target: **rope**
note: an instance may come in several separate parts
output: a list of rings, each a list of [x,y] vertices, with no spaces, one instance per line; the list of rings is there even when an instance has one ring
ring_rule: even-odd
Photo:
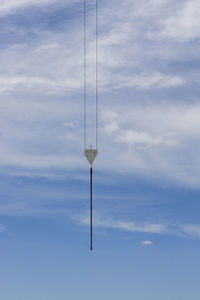
[[[86,4],[86,0],[84,0],[84,149],[86,149],[87,141],[87,36],[86,27],[87,19],[86,12],[87,14]],[[98,68],[98,24],[98,0],[94,0],[96,1],[95,5],[96,11],[96,84],[95,90],[96,118],[96,149],[98,149],[98,101],[99,87]]]

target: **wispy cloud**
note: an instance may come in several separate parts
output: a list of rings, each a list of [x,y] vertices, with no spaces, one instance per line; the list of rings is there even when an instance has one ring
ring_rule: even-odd
[[[103,219],[96,217],[95,220],[95,226],[98,227],[123,230],[124,231],[134,232],[147,233],[161,233],[165,232],[166,229],[164,225],[160,224],[137,224],[133,222],[129,222],[120,220],[107,219]],[[89,223],[89,218],[87,217],[80,217],[75,219],[77,220],[77,221],[84,225],[88,225]]]
[[[129,111],[122,105],[104,112],[104,131],[105,133],[104,142],[109,148],[109,153],[113,153],[113,160],[118,168],[129,170],[135,170],[144,174],[152,171],[163,176],[174,178],[179,181],[186,182],[189,184],[199,185],[199,178],[197,164],[198,166],[198,156],[193,154],[194,145],[199,144],[199,130],[200,126],[199,119],[199,104],[178,104],[164,103],[161,102],[156,104],[144,104],[144,106],[136,105],[129,103]],[[118,142],[121,146],[120,151],[117,153],[117,146]],[[109,141],[113,140],[113,147],[109,147]],[[119,161],[116,156],[124,157]],[[188,160],[185,160],[186,153],[188,153]],[[108,160],[107,164],[112,163]]]
[[[140,89],[159,88],[164,88],[173,87],[185,84],[185,80],[183,79],[179,76],[167,75],[159,73],[149,73],[151,74],[145,73],[129,76],[119,76],[116,81],[116,85],[119,89],[119,87],[123,88],[127,87],[128,88],[135,87]]]
[[[119,170],[135,173],[152,178],[152,176],[199,186],[200,173],[198,169],[199,159],[193,150],[199,147],[199,110],[198,98],[190,95],[197,77],[187,71],[181,72],[175,68],[175,60],[188,61],[193,57],[193,46],[185,40],[181,42],[173,40],[170,27],[176,32],[180,26],[174,27],[170,17],[184,19],[178,23],[190,26],[191,38],[197,37],[197,19],[194,9],[199,4],[195,1],[182,1],[180,5],[175,1],[156,0],[135,2],[128,0],[122,2],[117,1],[101,2],[100,7],[99,65],[100,89],[100,134],[101,140],[99,169],[108,169],[115,172]],[[0,164],[32,169],[41,175],[41,169],[53,167],[63,169],[84,166],[82,151],[83,124],[82,120],[83,108],[82,98],[83,86],[83,43],[82,20],[79,16],[76,22],[63,23],[63,27],[56,30],[52,24],[40,31],[31,24],[31,34],[25,35],[30,24],[25,24],[23,28],[13,18],[12,29],[16,39],[7,39],[5,45],[0,50],[0,72],[1,114],[0,129],[1,137]],[[90,143],[93,144],[93,128],[94,123],[92,102],[94,89],[94,33],[93,22],[94,12],[91,8],[88,14],[88,90],[89,96],[88,127],[92,137]],[[52,5],[54,1],[8,1],[1,1],[1,11],[16,13],[19,7],[22,15],[23,7],[44,5],[53,13]],[[68,2],[64,4],[78,7],[78,14],[82,11],[82,2],[79,7],[76,2]],[[188,13],[194,19],[193,26],[187,24]],[[10,29],[10,22],[1,33],[4,37]],[[25,13],[33,17],[34,10],[29,10]]]
[[[181,228],[183,232],[187,235],[191,236],[192,237],[200,238],[200,224],[185,224],[187,225],[182,225]]]
[[[175,223],[171,221],[161,223],[149,223],[151,222],[145,223],[146,222],[141,223],[130,221],[121,220],[117,220],[113,218],[105,218],[95,215],[94,225],[97,228],[113,229],[117,230],[124,231],[135,233],[145,233],[154,234],[167,235],[176,236],[184,238],[189,238],[194,237],[200,239],[200,224],[184,224],[186,225]],[[74,220],[81,225],[88,226],[90,222],[88,216],[74,216]],[[154,243],[150,240],[143,240],[141,243],[142,245],[147,246]]]
[[[185,40],[189,40],[200,37],[200,23],[199,16],[200,4],[198,0],[191,0],[189,1],[183,1],[179,3],[174,11],[174,12],[163,21],[163,29],[160,34],[160,36],[169,38],[173,38]]]
[[[0,89],[0,93],[2,93],[10,91],[22,91],[26,90],[30,92],[37,90],[38,93],[46,94],[51,95],[55,94],[59,95],[62,90],[62,93],[71,91],[71,90],[76,88],[80,88],[80,86],[78,82],[76,82],[72,79],[62,79],[54,80],[48,79],[44,77],[29,76],[21,75],[23,76],[1,77],[0,78],[0,83],[1,87]]]
[[[18,1],[12,0],[0,0],[0,15],[5,15],[13,13],[17,10],[20,9],[28,7],[32,7],[37,6],[41,7],[42,6],[51,4],[56,2],[56,0],[16,0]],[[70,3],[70,1],[65,1],[66,3]],[[75,4],[75,1],[74,2]]]

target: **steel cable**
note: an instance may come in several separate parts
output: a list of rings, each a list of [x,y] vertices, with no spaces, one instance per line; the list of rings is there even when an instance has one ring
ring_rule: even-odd
[[[87,25],[87,13],[86,0],[84,0],[84,149],[86,149],[87,143],[87,29],[86,31]],[[99,76],[98,71],[99,73],[98,66],[99,62],[98,61],[98,55],[99,57],[98,48],[98,37],[99,33],[98,30],[99,26],[98,21],[99,16],[98,15],[98,0],[95,0],[96,16],[96,34],[95,32],[96,38],[95,36],[96,42],[96,54],[95,52],[96,58],[95,56],[96,63],[95,61],[96,67],[95,65],[96,70],[95,74],[96,78],[95,87],[95,95],[96,115],[96,149],[98,149],[98,110],[99,90]]]

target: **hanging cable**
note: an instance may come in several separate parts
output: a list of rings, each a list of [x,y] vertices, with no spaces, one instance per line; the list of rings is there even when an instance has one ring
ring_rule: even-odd
[[[90,249],[92,252],[93,248],[93,194],[93,181],[92,177],[93,171],[92,164],[98,153],[98,98],[98,0],[95,0],[96,16],[96,29],[95,38],[96,46],[96,50],[95,52],[96,56],[95,58],[96,62],[95,66],[96,70],[95,90],[95,94],[96,116],[96,149],[93,149],[91,145],[89,150],[86,148],[87,144],[87,39],[86,24],[87,19],[86,0],[84,0],[84,150],[85,155],[87,158],[89,163],[90,169]]]
[[[99,80],[98,75],[98,0],[96,0],[96,149],[98,149],[98,91],[99,93],[98,88],[98,78]]]
[[[86,0],[84,0],[84,149],[86,149],[86,123],[87,107],[86,103],[87,99],[87,66],[86,47],[87,42],[86,31]]]
[[[87,143],[87,13],[86,0],[84,0],[84,149],[86,149]],[[95,69],[96,67],[95,75],[96,79],[95,80],[95,96],[96,116],[96,125],[95,123],[96,129],[95,135],[96,139],[96,149],[98,149],[98,104],[99,90],[98,61],[98,26],[98,0],[95,0],[96,19],[95,40],[96,45],[95,48],[96,48],[95,52]]]

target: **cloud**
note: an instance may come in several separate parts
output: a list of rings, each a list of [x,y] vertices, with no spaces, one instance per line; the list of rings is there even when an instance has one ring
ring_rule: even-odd
[[[76,88],[80,88],[79,82],[75,82],[75,80],[71,79],[60,79],[56,80],[50,79],[44,77],[28,76],[23,75],[21,76],[0,77],[0,93],[2,93],[10,91],[22,91],[26,90],[30,92],[37,91],[37,93],[47,94],[51,95],[56,94],[58,95],[61,91],[64,92],[68,92]]]
[[[141,242],[142,245],[147,246],[148,246],[153,244],[153,242],[149,240],[145,240]]]
[[[27,91],[31,92],[36,91],[39,93],[50,95],[57,94],[70,93],[78,89],[82,89],[82,85],[81,78],[75,75],[69,78],[68,77],[54,78],[48,78],[44,76],[32,76],[23,74],[25,75],[9,76],[0,76],[0,93],[10,92],[14,91]],[[158,75],[152,74],[147,77],[139,77],[134,79],[124,77],[115,81],[116,88],[123,87],[137,87],[142,89],[146,89],[152,87],[158,88],[165,87],[174,86],[184,84],[184,82],[180,77],[175,77],[165,76],[161,74]],[[108,87],[108,83],[104,82],[104,89]]]
[[[48,4],[54,1],[52,0],[18,0],[19,1],[11,0],[0,0],[0,14],[7,14],[11,12],[16,9],[26,6],[37,5],[46,4]]]
[[[97,227],[108,228],[113,229],[117,229],[125,231],[133,232],[148,233],[161,233],[165,232],[166,229],[164,225],[160,224],[137,224],[133,222],[130,222],[119,220],[118,221],[110,219],[104,219],[98,218],[96,217],[94,221],[95,223],[93,224]],[[85,217],[79,218],[81,217],[75,219],[84,225],[88,225],[89,223],[89,218]]]
[[[199,117],[200,109],[197,98],[192,96],[194,80],[187,71],[179,72],[171,67],[176,60],[193,57],[190,44],[185,41],[184,45],[166,39],[164,45],[157,36],[163,29],[172,11],[176,16],[177,1],[160,1],[156,0],[135,2],[127,0],[122,3],[114,1],[101,2],[100,9],[99,64],[100,90],[99,104],[100,113],[99,126],[100,146],[99,157],[96,161],[99,170],[108,170],[114,172],[123,172],[142,175],[149,178],[160,178],[199,186],[200,173],[198,169],[199,159],[194,150],[199,147]],[[22,167],[30,174],[30,169],[35,173],[38,168],[38,174],[46,173],[49,168],[63,169],[85,167],[82,151],[83,139],[83,50],[82,19],[78,17],[74,23],[75,16],[70,14],[67,25],[64,20],[58,30],[51,22],[44,30],[40,30],[32,24],[24,24],[24,28],[13,18],[11,29],[7,18],[3,19],[6,26],[0,31],[5,37],[11,31],[15,38],[6,39],[0,50],[0,91],[1,95],[0,112],[0,131],[1,135],[0,162],[1,166]],[[88,14],[88,132],[91,136],[88,140],[88,144],[94,144],[94,60],[94,33],[93,22],[94,12],[91,8]],[[24,1],[2,1],[2,9],[8,12],[20,8],[20,14],[25,14],[21,8],[31,5],[48,5],[54,1]],[[53,20],[53,10],[50,4],[46,17],[51,10],[50,20]],[[33,18],[34,11],[28,10],[25,15]],[[79,5],[78,16],[81,14],[82,4]],[[182,9],[189,2],[183,1]],[[77,8],[77,1],[70,4]],[[149,36],[151,32],[155,39]],[[56,4],[59,8],[61,3]]]
[[[185,224],[187,225],[182,225],[181,228],[184,233],[190,236],[191,236],[195,237],[200,238],[200,224]]]
[[[16,0],[18,1],[12,0],[0,0],[0,15],[4,15],[2,16],[9,14],[14,13],[16,10],[28,7],[37,6],[41,7],[42,6],[51,4],[56,2],[56,0]],[[69,2],[68,0],[67,3]]]
[[[117,141],[123,143],[131,144],[135,144],[144,145],[144,144],[149,145],[153,145],[162,144],[163,142],[163,140],[159,137],[153,137],[148,134],[149,133],[143,132],[139,132],[131,130],[127,130],[117,137]]]
[[[124,77],[119,78],[119,84],[118,82],[119,87],[127,87],[131,88],[132,87],[136,87],[141,89],[158,88],[165,88],[177,86],[185,84],[185,81],[179,76],[174,76],[162,74],[158,72],[154,72],[156,73],[148,74],[144,74],[146,73],[131,76],[129,77],[124,76]]]
[[[170,186],[179,184],[200,187],[200,158],[198,152],[200,146],[199,66],[199,46],[196,40],[200,35],[199,5],[198,1],[151,0],[132,1],[104,0],[100,3],[99,20],[100,29],[99,34],[99,108],[100,112],[99,125],[99,155],[94,164],[99,173],[103,172],[115,181],[117,174],[122,173],[129,177],[145,178],[161,186],[170,181]],[[72,179],[87,180],[82,171],[88,167],[83,151],[83,36],[82,1],[30,0],[0,0],[0,35],[1,39],[0,54],[0,133],[1,137],[0,152],[0,174],[19,177],[58,179],[68,176]],[[171,221],[166,224],[153,219],[146,222],[122,219],[118,214],[105,218],[95,217],[96,227],[132,233],[168,234],[186,237],[200,237],[199,224],[174,225]],[[25,216],[44,214],[68,215],[65,208],[58,206],[55,210],[55,205],[48,206],[46,198],[55,203],[59,200],[66,201],[65,194],[60,195],[57,185],[54,190],[44,195],[28,192],[18,202],[11,197],[0,205],[1,214]],[[94,109],[95,73],[94,12],[91,5],[87,18],[88,29],[87,33],[88,67],[87,71],[88,93],[88,132],[91,136],[88,140],[88,145],[94,143]],[[88,225],[88,218],[83,217],[80,224]],[[70,194],[68,198],[72,199],[84,197]],[[149,245],[153,241],[144,240],[141,245]],[[103,176],[102,182],[108,184],[108,176]],[[6,190],[10,190],[10,181]],[[2,225],[0,231],[4,230]]]
[[[183,225],[176,222],[176,224],[172,221],[168,220],[163,223],[138,223],[131,221],[121,220],[117,220],[113,218],[104,218],[99,216],[95,213],[94,224],[95,228],[101,228],[112,229],[134,233],[144,233],[155,234],[176,236],[184,238],[192,238],[190,237],[200,238],[200,224],[187,224]],[[74,221],[81,225],[88,226],[90,222],[88,216],[74,216]],[[154,244],[151,240],[143,240],[140,244],[146,246]]]
[[[160,174],[159,176],[164,176],[169,179],[173,178],[177,181],[195,185],[199,185],[199,171],[196,167],[199,163],[199,157],[193,152],[195,148],[199,143],[199,132],[200,126],[199,117],[200,108],[198,103],[191,104],[183,103],[175,104],[167,102],[152,104],[145,103],[144,105],[140,105],[133,102],[128,104],[128,109],[124,106],[115,104],[115,107],[103,113],[104,127],[104,137],[103,142],[107,147],[107,151],[112,154],[113,162],[108,160],[107,165],[110,169],[114,168],[130,172],[140,172],[144,175],[149,173]],[[185,160],[186,152],[189,160]],[[108,130],[108,128],[115,128],[115,130]],[[109,145],[112,140],[113,146]],[[119,161],[117,157],[121,158]]]
[[[182,1],[177,7],[171,15],[166,18],[163,22],[163,29],[160,34],[162,37],[175,38],[176,38],[184,40],[189,40],[200,37],[200,23],[199,16],[200,4],[198,0],[188,0],[186,1]]]

